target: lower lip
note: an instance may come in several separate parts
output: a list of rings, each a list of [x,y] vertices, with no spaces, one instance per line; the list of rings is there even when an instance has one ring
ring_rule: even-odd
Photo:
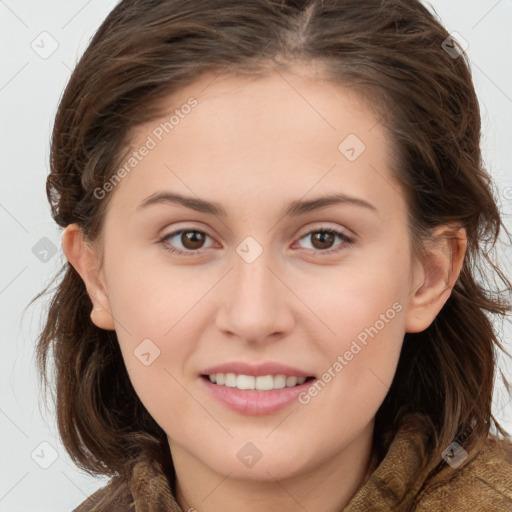
[[[236,412],[247,415],[266,415],[275,413],[284,409],[298,400],[298,396],[309,388],[314,383],[316,379],[310,380],[300,385],[267,391],[249,390],[241,390],[237,388],[229,387],[212,383],[206,378],[200,377],[209,392],[220,402]]]

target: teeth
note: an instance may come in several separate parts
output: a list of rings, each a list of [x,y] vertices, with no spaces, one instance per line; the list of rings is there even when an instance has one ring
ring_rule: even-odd
[[[218,373],[209,375],[210,382],[229,387],[235,387],[242,390],[254,390],[267,391],[275,389],[281,389],[287,387],[292,387],[303,384],[306,380],[306,377],[297,377],[293,376],[287,377],[283,374],[260,376],[256,377],[247,375],[239,375],[232,373]]]
[[[286,376],[284,375],[276,375],[274,378],[274,388],[280,389],[286,387]]]
[[[237,378],[236,383],[236,387],[239,389],[246,389],[251,390],[255,389],[256,378],[253,376],[242,375],[238,375]]]
[[[228,387],[236,387],[237,383],[237,378],[235,374],[233,373],[229,373],[225,374],[225,383],[224,385]]]
[[[274,383],[274,378],[271,374],[266,376],[260,376],[256,377],[256,389],[264,391],[269,390],[271,390],[275,388]]]
[[[286,386],[288,387],[292,387],[296,385],[298,380],[298,378],[296,377],[288,377],[286,380]]]

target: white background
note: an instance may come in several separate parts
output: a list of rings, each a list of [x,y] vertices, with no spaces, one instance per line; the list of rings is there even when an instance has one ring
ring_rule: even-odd
[[[78,471],[69,460],[58,438],[53,411],[45,412],[34,363],[34,348],[44,312],[41,301],[24,312],[28,303],[47,283],[64,261],[60,247],[60,231],[51,219],[45,193],[45,182],[48,171],[49,139],[58,101],[73,68],[94,32],[117,2],[110,0],[35,1],[0,0],[0,35],[3,52],[0,72],[1,148],[0,226],[2,241],[0,256],[0,316],[2,327],[0,370],[0,512],[62,512],[72,510],[97,488],[105,483],[107,479],[95,479]],[[484,137],[483,146],[486,163],[496,181],[497,193],[509,230],[512,207],[512,38],[510,26],[512,19],[512,0],[437,0],[432,3],[449,32],[457,31],[469,44],[468,52],[482,108]],[[508,431],[512,431],[512,403],[501,385],[495,395],[494,413]],[[58,48],[46,59],[41,58],[31,47],[33,41],[39,42],[45,30],[58,42]],[[52,242],[58,251],[46,262],[40,261],[32,249],[44,237]],[[512,350],[510,321],[499,327],[507,349]],[[52,453],[58,458],[45,470],[30,457],[32,453],[39,464],[52,462]],[[511,248],[501,248],[501,257],[511,260]],[[504,361],[506,375],[510,376],[512,368],[510,358]],[[45,48],[52,48],[47,38]]]

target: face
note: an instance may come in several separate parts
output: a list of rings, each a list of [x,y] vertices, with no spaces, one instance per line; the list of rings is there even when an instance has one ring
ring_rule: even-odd
[[[185,454],[215,472],[248,479],[280,479],[313,470],[345,454],[372,430],[374,417],[393,379],[407,325],[411,294],[420,283],[413,264],[404,195],[391,170],[393,149],[379,118],[356,92],[306,74],[289,71],[258,78],[208,75],[165,99],[166,116],[136,128],[131,139],[133,154],[118,182],[97,192],[98,197],[111,194],[102,234],[101,280],[129,376],[143,404],[168,436],[172,452]]]

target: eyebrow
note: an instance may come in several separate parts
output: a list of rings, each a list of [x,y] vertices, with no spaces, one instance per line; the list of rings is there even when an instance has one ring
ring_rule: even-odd
[[[152,205],[169,203],[174,204],[179,204],[190,209],[203,213],[210,214],[221,217],[227,217],[227,213],[224,207],[220,203],[208,201],[203,199],[186,196],[171,192],[160,192],[151,195],[145,199],[137,206],[136,210],[139,211]],[[283,216],[299,216],[320,209],[337,204],[350,204],[362,207],[377,212],[377,209],[370,203],[362,199],[338,193],[309,200],[295,200],[290,203],[284,211]]]

